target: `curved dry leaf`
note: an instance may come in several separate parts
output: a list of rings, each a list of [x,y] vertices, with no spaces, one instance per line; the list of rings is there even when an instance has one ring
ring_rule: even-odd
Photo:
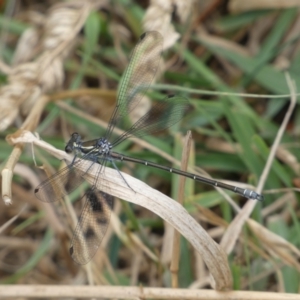
[[[150,210],[161,217],[179,231],[195,248],[201,255],[207,266],[213,278],[212,286],[218,290],[230,289],[232,285],[232,279],[226,255],[224,251],[192,217],[188,213],[180,204],[158,191],[153,189],[143,182],[130,176],[126,173],[122,173],[123,179],[120,175],[117,170],[105,167],[105,175],[101,181],[101,190],[108,192],[114,196],[122,199],[142,206]],[[64,152],[55,148],[47,143],[40,140],[29,132],[25,131],[17,138],[10,137],[10,142],[15,143],[32,143],[40,147],[61,159],[67,159],[69,162],[72,158]],[[89,174],[87,174],[86,179],[88,182],[93,183],[95,178],[98,174],[98,167],[95,163],[89,170]]]

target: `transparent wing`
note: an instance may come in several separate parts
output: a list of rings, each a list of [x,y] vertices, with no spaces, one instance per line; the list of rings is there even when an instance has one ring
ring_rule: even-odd
[[[73,191],[82,184],[84,180],[84,176],[88,171],[94,163],[93,161],[85,160],[78,158],[74,163],[62,169],[41,183],[34,191],[37,198],[42,201],[47,202],[52,202],[62,199]]]
[[[88,263],[97,251],[102,240],[107,230],[109,224],[111,212],[113,205],[113,196],[100,191],[95,188],[92,188],[87,191],[83,198],[85,198],[85,204],[82,211],[71,242],[70,253],[74,261],[80,264],[84,264]]]
[[[140,88],[144,92],[147,90],[154,78],[159,66],[159,62],[163,45],[163,37],[159,32],[151,31],[143,34],[140,38],[131,55],[129,63],[122,77],[119,87],[117,98],[117,104],[113,113],[106,132],[105,137],[109,141],[113,129],[119,121],[121,121],[124,117],[128,117],[129,112],[134,109],[143,97],[142,93],[137,92]]]
[[[140,137],[152,134],[159,131],[166,129],[172,126],[181,120],[186,112],[190,106],[189,100],[181,96],[167,96],[164,100],[156,102],[147,113],[143,116],[135,123],[124,133],[115,140],[111,145],[115,146],[131,136]]]

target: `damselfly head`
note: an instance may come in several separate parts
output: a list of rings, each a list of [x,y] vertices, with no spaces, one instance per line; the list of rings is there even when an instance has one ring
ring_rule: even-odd
[[[69,154],[73,152],[74,146],[69,144],[70,143],[68,143],[65,148],[65,152]]]
[[[79,143],[81,142],[81,138],[79,134],[75,132],[75,133],[72,134],[70,139],[67,144],[65,148],[65,152],[69,154],[73,152],[74,150],[74,148],[78,147]]]

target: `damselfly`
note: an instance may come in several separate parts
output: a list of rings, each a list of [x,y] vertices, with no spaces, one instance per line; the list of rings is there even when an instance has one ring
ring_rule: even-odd
[[[105,175],[104,168],[109,161],[116,169],[115,161],[128,161],[160,169],[190,178],[197,181],[229,190],[250,199],[263,200],[263,196],[254,191],[226,184],[215,180],[154,163],[126,156],[113,151],[113,148],[131,136],[140,137],[152,134],[161,130],[168,128],[181,120],[185,111],[191,106],[186,98],[179,96],[169,96],[153,105],[148,112],[132,125],[120,136],[113,138],[113,130],[116,125],[124,124],[131,112],[136,108],[143,96],[138,90],[142,87],[144,91],[149,87],[157,71],[164,40],[159,32],[146,32],[141,36],[132,53],[129,64],[122,78],[117,98],[117,103],[104,136],[98,139],[84,142],[78,133],[73,133],[70,140],[65,148],[66,153],[75,153],[72,163],[39,185],[35,190],[36,195],[41,201],[51,202],[64,197],[80,186],[92,165],[97,164],[98,172],[94,182],[84,195],[85,203],[72,239],[70,250],[73,259],[80,264],[85,264],[94,256],[106,232],[109,222],[112,208],[113,198],[110,194],[101,191],[101,179]]]

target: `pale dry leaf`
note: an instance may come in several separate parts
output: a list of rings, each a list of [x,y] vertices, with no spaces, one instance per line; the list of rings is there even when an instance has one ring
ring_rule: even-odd
[[[176,8],[176,13],[179,17],[181,22],[186,22],[189,16],[191,15],[195,2],[194,0],[185,1],[181,0],[173,0],[173,6],[177,7]]]
[[[300,5],[300,4],[299,0],[291,0],[287,1],[277,0],[254,0],[250,1],[238,0],[230,0],[228,4],[228,8],[231,13],[239,13],[247,11],[266,9],[281,9],[293,7],[299,7]]]
[[[198,29],[197,30],[197,35],[199,38],[203,43],[207,43],[211,45],[225,49],[234,53],[248,57],[250,54],[248,50],[246,48],[242,47],[236,43],[230,41],[226,39],[211,35],[207,33],[204,29],[205,28],[200,28]]]
[[[31,27],[26,29],[18,41],[16,49],[14,53],[13,61],[12,62],[13,66],[18,66],[16,65],[21,64],[29,61],[33,58],[36,53],[36,50],[40,41],[40,33],[38,29],[34,27]]]
[[[122,172],[122,178],[116,170],[106,167],[105,174],[101,181],[101,190],[109,193],[114,196],[144,207],[158,215],[173,226],[177,230],[189,241],[202,256],[213,278],[212,286],[218,290],[231,288],[232,283],[231,274],[226,255],[223,250],[208,234],[187,212],[180,204],[161,193],[151,188],[143,182],[132,177]],[[25,131],[17,138],[11,138],[10,142],[17,143],[24,143],[28,142],[39,146],[57,157],[71,161],[71,157],[63,151],[58,150],[45,142],[41,141],[31,133]],[[89,168],[89,173],[84,177],[88,182],[92,184],[98,175],[98,166],[95,164]],[[79,167],[85,169],[84,163]]]
[[[155,0],[151,0],[151,2],[145,13],[143,20],[143,27],[145,31],[157,31],[161,33],[164,38],[164,50],[165,50],[173,46],[180,36],[175,30],[173,25],[171,23],[173,8],[173,4],[171,0],[165,1]]]

